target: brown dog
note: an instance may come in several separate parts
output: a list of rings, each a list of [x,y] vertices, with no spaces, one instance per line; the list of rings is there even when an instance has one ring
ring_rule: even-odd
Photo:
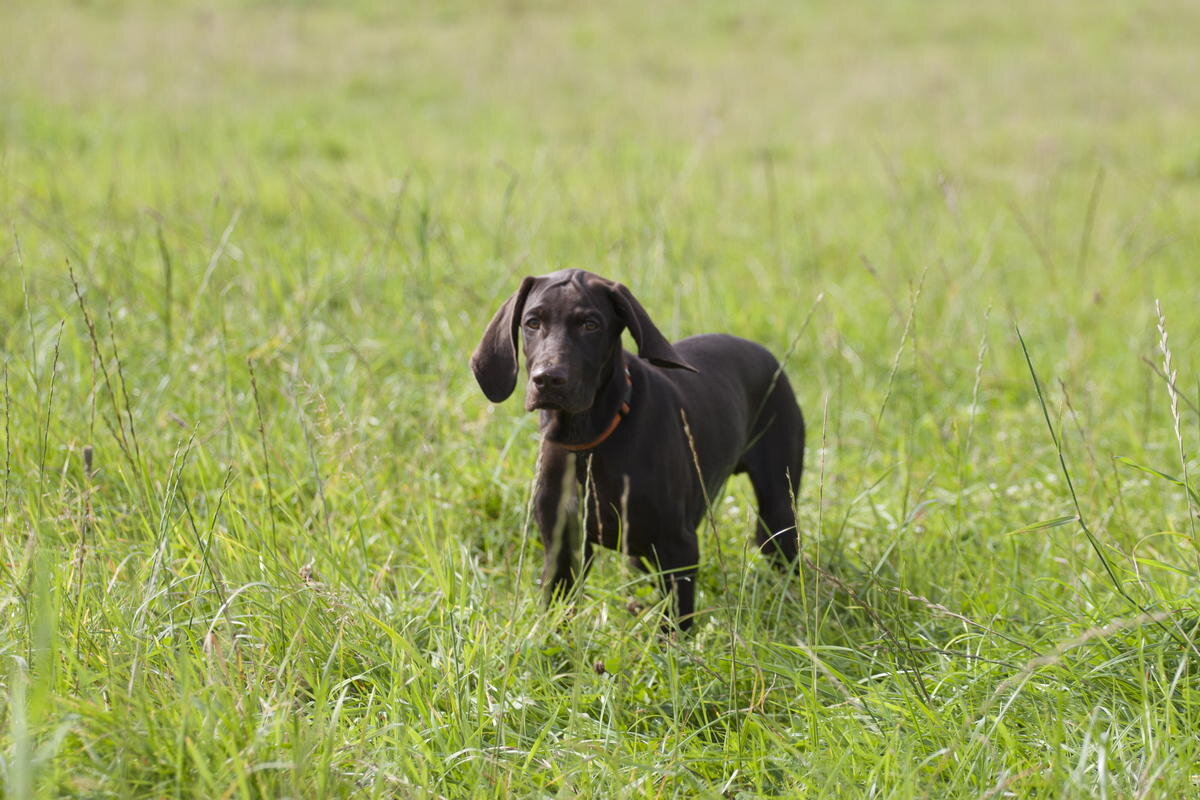
[[[677,623],[687,629],[694,609],[694,576],[699,557],[696,530],[710,503],[731,473],[748,473],[759,505],[758,545],[784,566],[796,562],[797,540],[792,502],[800,486],[806,432],[802,415],[780,363],[759,344],[727,335],[707,334],[668,343],[627,287],[581,270],[571,269],[526,279],[495,313],[470,361],[481,390],[493,403],[507,399],[516,387],[518,340],[523,338],[528,376],[525,410],[540,410],[542,438],[534,511],[545,549],[542,587],[548,600],[569,590],[588,566],[593,543],[623,551],[640,568],[660,571],[664,591],[672,594]],[[621,333],[628,329],[638,347],[638,357],[622,350]],[[581,515],[587,525],[581,542]],[[587,507],[580,508],[580,486]]]

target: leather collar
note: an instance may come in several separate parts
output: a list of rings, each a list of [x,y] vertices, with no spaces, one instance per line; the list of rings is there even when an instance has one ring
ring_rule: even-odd
[[[627,364],[624,371],[626,385],[622,401],[616,413],[601,434],[591,441],[581,444],[560,444],[560,446],[569,451],[576,452],[590,450],[600,445],[610,437],[623,419],[630,411],[630,402],[632,394],[632,380]]]

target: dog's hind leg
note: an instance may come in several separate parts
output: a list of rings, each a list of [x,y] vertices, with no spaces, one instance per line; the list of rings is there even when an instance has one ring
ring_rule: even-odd
[[[757,476],[753,468],[749,471],[759,507],[759,518],[756,530],[756,537],[760,550],[775,561],[780,566],[786,566],[795,561],[798,551],[798,538],[787,472],[783,469],[767,474],[765,468]]]
[[[742,464],[754,488],[759,510],[759,519],[756,536],[760,550],[782,567],[792,565],[796,560],[798,552],[798,537],[793,503],[799,491],[803,463],[805,430],[803,419],[786,379],[782,379],[764,408],[763,417],[766,427],[743,456]]]
[[[654,554],[649,557],[630,556],[630,563],[643,572],[656,573],[661,590],[668,601],[668,617],[664,622],[664,629],[686,631],[692,626],[695,607],[695,581],[699,556],[699,550],[694,536],[682,536],[667,546],[654,548]]]

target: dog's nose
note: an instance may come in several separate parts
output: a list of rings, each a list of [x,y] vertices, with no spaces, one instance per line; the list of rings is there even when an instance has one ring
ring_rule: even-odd
[[[561,387],[567,382],[565,369],[559,366],[543,366],[535,369],[530,376],[533,383],[540,389]]]

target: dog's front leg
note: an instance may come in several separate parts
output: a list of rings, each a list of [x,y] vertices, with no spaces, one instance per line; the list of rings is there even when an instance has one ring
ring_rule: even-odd
[[[699,553],[695,537],[685,535],[677,541],[653,547],[653,557],[631,557],[630,561],[636,567],[644,571],[657,573],[661,588],[668,602],[668,617],[664,622],[664,629],[669,630],[677,629],[685,631],[692,627],[695,603],[695,582]]]
[[[698,559],[693,555],[687,555],[681,558],[670,560],[662,565],[663,571],[662,575],[663,591],[668,597],[674,624],[682,631],[686,631],[692,626],[694,618],[696,563]]]
[[[534,514],[544,548],[544,564],[541,579],[544,603],[567,596],[574,587],[581,570],[579,558],[580,533],[575,455],[543,440],[540,456],[540,465],[534,500]]]

